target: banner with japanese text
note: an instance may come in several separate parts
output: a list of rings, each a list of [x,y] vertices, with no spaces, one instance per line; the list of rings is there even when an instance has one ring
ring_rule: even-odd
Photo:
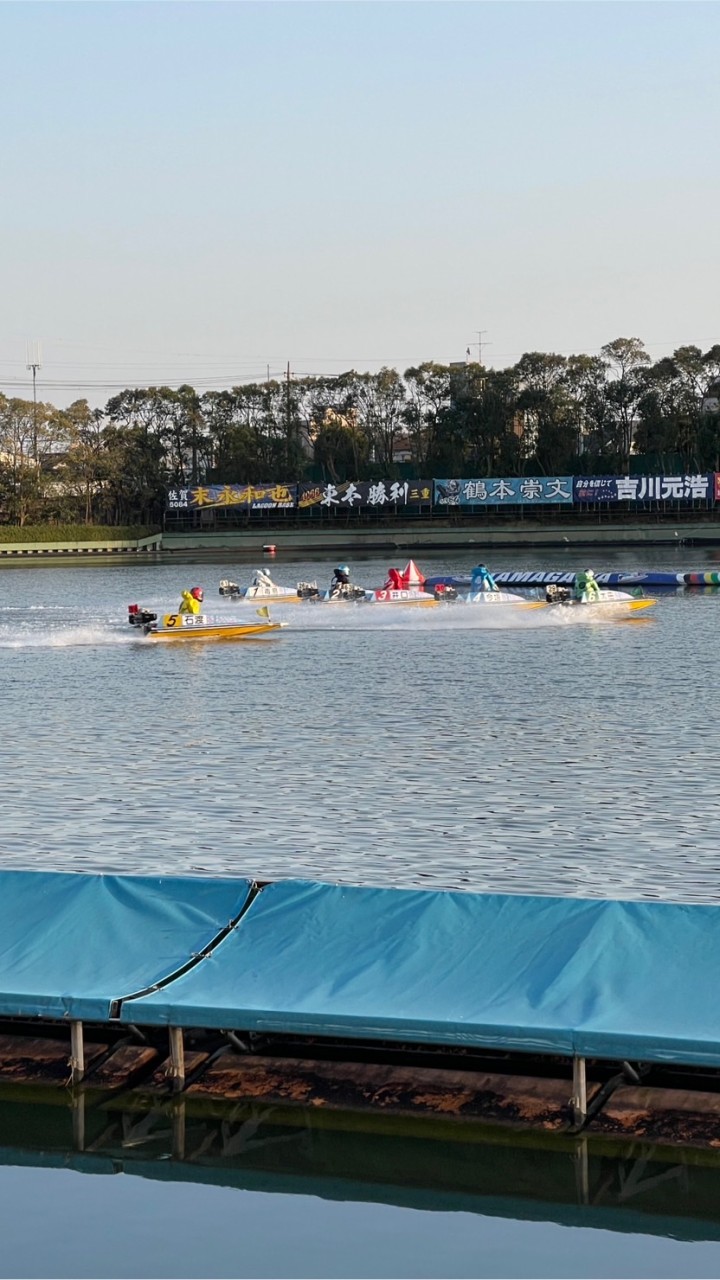
[[[595,477],[574,477],[573,484],[574,502],[579,503],[602,502],[617,502],[617,482],[615,477],[597,476]]]
[[[517,477],[511,478],[459,479],[434,480],[434,505],[444,506],[540,504],[571,503],[573,496],[573,477]]]
[[[273,483],[258,485],[245,485],[235,484],[199,486],[168,490],[168,508],[173,509],[186,509],[244,507],[249,510],[261,510],[294,509],[296,504],[297,484],[285,485]]]
[[[692,474],[668,476],[598,477],[575,477],[573,488],[576,502],[583,503],[602,501],[616,502],[621,501],[650,501],[711,500],[718,495],[714,474]]]
[[[314,507],[330,509],[347,509],[360,507],[419,506],[432,504],[432,481],[394,481],[387,480],[375,482],[307,483],[301,482],[298,486],[297,504],[299,509]]]

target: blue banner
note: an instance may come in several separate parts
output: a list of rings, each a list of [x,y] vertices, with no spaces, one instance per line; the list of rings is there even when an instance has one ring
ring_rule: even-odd
[[[686,475],[667,476],[607,477],[574,477],[573,488],[575,501],[580,503],[630,501],[638,502],[651,501],[708,500],[714,497],[714,474]]]
[[[601,502],[617,502],[617,482],[615,477],[574,477],[573,484],[574,501],[578,503]]]
[[[573,496],[573,481],[571,477],[515,477],[507,478],[434,480],[434,505],[447,506],[502,505],[538,505],[542,504],[571,503]]]

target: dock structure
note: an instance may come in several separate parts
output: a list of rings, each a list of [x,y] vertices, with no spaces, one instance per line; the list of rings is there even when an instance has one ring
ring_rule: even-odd
[[[353,1109],[405,1115],[433,1115],[562,1133],[607,1134],[709,1148],[720,1145],[720,1029],[713,1000],[720,976],[720,906],[358,887],[300,881],[259,884],[247,878],[149,877],[7,871],[0,873],[0,1085],[55,1082],[77,1091],[136,1091],[152,1096]]]

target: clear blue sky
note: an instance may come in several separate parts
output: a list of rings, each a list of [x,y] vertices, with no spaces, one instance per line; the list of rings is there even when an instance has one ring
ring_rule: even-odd
[[[61,405],[85,393],[98,404],[118,385],[189,381],[203,388],[281,371],[287,360],[298,374],[462,358],[477,329],[485,329],[489,364],[511,364],[524,350],[589,351],[618,336],[641,336],[655,356],[686,342],[718,342],[720,7],[713,3],[76,3],[0,3],[0,121],[0,390],[18,394],[10,379],[25,378],[26,339],[42,340],[41,395]]]

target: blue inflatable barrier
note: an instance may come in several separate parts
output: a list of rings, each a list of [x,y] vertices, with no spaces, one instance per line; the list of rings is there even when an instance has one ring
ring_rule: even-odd
[[[720,586],[720,571],[676,573],[662,572],[618,572],[595,573],[596,579],[601,586],[621,590],[636,587],[647,587],[656,590],[676,590],[683,587],[697,587]],[[543,571],[501,571],[493,575],[498,586],[509,587],[517,589],[543,587],[553,584],[572,586],[576,571]],[[424,589],[432,593],[437,585],[452,586],[461,591],[470,590],[470,578],[460,578],[449,575],[426,578]]]

